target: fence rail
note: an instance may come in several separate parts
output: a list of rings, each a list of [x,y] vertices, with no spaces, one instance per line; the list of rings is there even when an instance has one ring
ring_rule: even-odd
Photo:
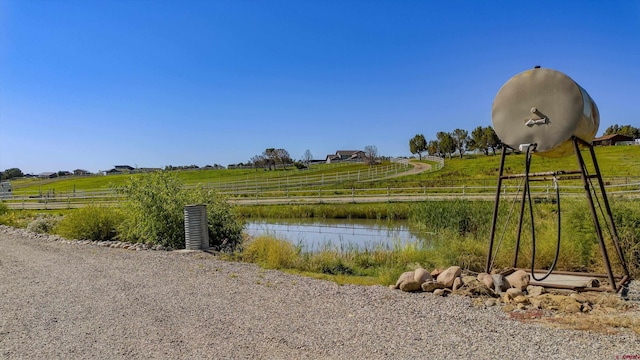
[[[495,197],[496,186],[463,185],[457,186],[430,186],[367,188],[338,188],[328,189],[320,186],[302,189],[294,187],[265,185],[264,186],[237,188],[229,187],[216,189],[222,194],[228,197],[231,202],[239,204],[276,204],[299,203],[333,203],[396,202],[405,202],[456,198],[467,199],[491,199]],[[12,209],[40,209],[73,208],[85,206],[89,204],[104,205],[116,205],[123,199],[122,195],[113,190],[103,190],[99,191],[78,191],[71,193],[61,193],[38,195],[14,195],[3,200]],[[613,197],[640,198],[640,182],[615,184],[607,181],[606,190],[608,195]],[[532,185],[530,187],[532,197],[550,199],[555,196],[553,185]],[[584,186],[559,184],[561,196],[584,196]],[[501,197],[512,198],[522,194],[522,185],[502,185]]]

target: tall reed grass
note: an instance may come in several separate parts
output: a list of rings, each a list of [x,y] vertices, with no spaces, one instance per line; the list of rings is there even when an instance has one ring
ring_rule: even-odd
[[[333,280],[338,282],[392,284],[402,272],[421,266],[428,269],[456,265],[468,270],[478,272],[484,271],[487,255],[494,202],[456,200],[452,201],[440,201],[414,205],[408,213],[411,221],[435,233],[434,240],[411,243],[392,242],[362,249],[355,247],[343,246],[337,249],[326,248],[316,252],[304,252],[301,247],[270,238],[255,239],[248,247],[274,248],[270,250],[253,251],[250,256],[243,256],[242,260],[268,264],[270,268],[287,269]],[[585,199],[569,199],[561,201],[561,213],[560,252],[556,270],[603,272],[604,264],[594,229],[593,221]],[[615,200],[611,205],[619,238],[632,276],[640,277],[640,200]],[[535,268],[545,269],[550,267],[555,257],[558,234],[557,204],[552,201],[537,201],[534,206],[534,226],[536,241]],[[505,268],[513,266],[519,213],[519,204],[504,201],[499,209],[494,248],[494,268]],[[517,267],[530,268],[532,259],[532,231],[530,214],[524,211]],[[612,245],[612,234],[607,230],[605,218],[600,214],[600,220],[608,251],[616,276],[623,273]],[[281,251],[286,255],[281,259],[269,253]]]

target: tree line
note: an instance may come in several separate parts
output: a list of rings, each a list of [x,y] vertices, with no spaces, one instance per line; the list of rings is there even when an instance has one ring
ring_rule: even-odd
[[[484,127],[479,125],[469,135],[468,131],[461,129],[456,129],[451,132],[437,132],[435,140],[427,141],[423,134],[417,134],[409,140],[409,147],[412,154],[417,154],[422,161],[422,153],[426,152],[431,155],[443,157],[447,156],[451,158],[453,154],[457,152],[461,159],[467,151],[481,151],[485,155],[489,155],[490,150],[492,155],[496,155],[496,149],[503,148],[503,144],[491,126]],[[606,129],[604,135],[618,134],[628,136],[635,139],[640,137],[640,129],[629,125],[622,126],[615,124]]]
[[[640,128],[637,128],[630,125],[625,125],[621,126],[617,124],[608,127],[605,131],[604,135],[611,135],[616,134],[621,135],[628,136],[634,139],[640,138]]]
[[[487,155],[491,152],[495,156],[496,149],[500,149],[503,145],[491,126],[484,127],[478,126],[469,134],[467,130],[460,129],[456,129],[451,132],[438,132],[434,140],[427,141],[423,134],[417,134],[409,141],[410,153],[418,155],[420,160],[422,160],[422,153],[426,152],[431,155],[443,157],[448,156],[450,159],[457,151],[461,159],[467,151],[480,151]]]

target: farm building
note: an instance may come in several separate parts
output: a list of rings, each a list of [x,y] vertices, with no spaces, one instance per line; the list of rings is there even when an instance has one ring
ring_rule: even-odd
[[[105,171],[104,172],[105,175],[109,175],[124,174],[132,173],[149,172],[160,171],[163,169],[159,168],[135,168],[128,165],[116,165],[113,169]]]
[[[88,171],[84,169],[75,169],[73,172],[74,175],[79,176],[91,175],[92,174]]]
[[[53,178],[58,177],[58,173],[56,172],[43,172],[39,174],[38,173],[38,177],[42,179]]]
[[[335,154],[331,154],[327,155],[326,159],[326,163],[339,162],[344,162],[348,161],[353,162],[362,162],[366,160],[366,156],[364,151],[356,150],[338,150]]]
[[[630,137],[624,135],[614,134],[606,135],[593,139],[593,146],[610,146],[618,144],[620,145],[625,144],[634,144],[634,139]]]

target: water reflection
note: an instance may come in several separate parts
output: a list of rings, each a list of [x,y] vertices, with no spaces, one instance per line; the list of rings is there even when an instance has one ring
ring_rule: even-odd
[[[410,243],[427,242],[431,239],[432,234],[418,229],[409,225],[408,221],[390,221],[334,219],[312,220],[279,220],[264,220],[246,223],[245,231],[251,236],[268,235],[291,242],[302,247],[303,251],[316,251],[328,249],[341,251],[354,250],[371,250],[381,247],[388,249]]]

